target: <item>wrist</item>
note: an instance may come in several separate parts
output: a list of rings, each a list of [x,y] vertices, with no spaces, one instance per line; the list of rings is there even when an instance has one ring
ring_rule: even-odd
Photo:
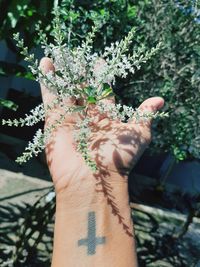
[[[108,177],[107,175],[98,175],[97,177],[93,174],[84,177],[80,176],[73,179],[73,183],[68,183],[68,185],[57,192],[56,201],[56,216],[53,259],[52,263],[52,267],[56,266],[65,267],[65,262],[68,258],[67,266],[73,266],[74,262],[78,262],[86,266],[136,266],[136,258],[134,251],[133,227],[130,212],[130,207],[128,202],[127,181],[127,177],[122,177],[118,174],[113,174]],[[79,256],[77,259],[77,252]]]
[[[72,176],[68,179],[65,177],[59,180],[55,186],[56,192],[56,200],[57,206],[62,207],[63,205],[65,209],[80,209],[88,206],[101,205],[104,203],[111,204],[112,199],[125,205],[129,206],[128,201],[128,180],[127,176],[123,176],[118,173],[99,173],[95,174],[91,172],[86,172],[81,174],[80,174]]]
[[[133,227],[130,214],[130,209],[128,205],[123,205],[121,202],[118,208],[118,214],[113,214],[111,207],[107,204],[106,200],[101,203],[93,203],[89,206],[85,205],[81,205],[77,208],[68,208],[65,202],[58,202],[56,210],[56,217],[54,243],[54,247],[52,267],[56,266],[65,267],[67,262],[67,266],[74,266],[74,262],[78,262],[77,266],[127,266],[136,267],[136,258],[134,250]],[[96,240],[93,247],[93,240],[91,232],[94,228],[95,241],[98,237],[98,244]]]

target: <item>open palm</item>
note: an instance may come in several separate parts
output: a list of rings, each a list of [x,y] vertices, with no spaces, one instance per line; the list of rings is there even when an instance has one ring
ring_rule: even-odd
[[[99,114],[98,110],[93,103],[89,109],[88,114],[94,118],[94,122],[91,126],[91,133],[89,138],[88,147],[92,157],[95,161],[99,172],[117,172],[123,175],[127,175],[135,164],[151,140],[151,122],[135,123],[134,121],[127,123],[109,119],[105,114]],[[86,177],[92,172],[85,162],[81,154],[76,150],[76,146],[73,135],[74,125],[77,121],[81,119],[78,113],[70,115],[67,115],[64,121],[54,132],[50,142],[47,146],[46,153],[48,165],[55,185],[59,185],[59,189],[65,187],[79,179]],[[144,101],[139,108],[146,111],[156,111],[162,107],[164,103],[163,99],[159,97],[153,97]],[[45,86],[41,85],[43,100],[45,105],[51,104],[55,97]],[[50,70],[55,70],[49,58],[43,58],[40,63],[42,70],[46,73]],[[49,112],[48,116],[46,120],[46,125],[50,125],[58,118],[59,110],[54,110]],[[77,101],[69,100],[65,105],[77,105]],[[105,104],[113,103],[114,99],[107,99]]]

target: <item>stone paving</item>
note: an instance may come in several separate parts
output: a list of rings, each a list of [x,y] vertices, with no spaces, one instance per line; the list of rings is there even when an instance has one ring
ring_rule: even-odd
[[[22,152],[26,142],[15,138],[0,134],[0,203],[2,204],[8,202],[15,202],[26,201],[27,203],[34,202],[38,195],[41,195],[43,190],[48,187],[52,186],[51,178],[49,174],[48,170],[42,158],[34,159],[26,164],[20,166],[13,160]]]

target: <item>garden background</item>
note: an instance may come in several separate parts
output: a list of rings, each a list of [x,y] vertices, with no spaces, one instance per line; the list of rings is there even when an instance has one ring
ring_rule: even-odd
[[[98,0],[94,1],[86,0],[41,1],[31,0],[0,0],[0,118],[14,118],[22,116],[42,101],[39,86],[34,80],[18,50],[12,37],[13,33],[20,32],[28,46],[40,59],[43,55],[35,29],[36,24],[41,21],[42,28],[48,32],[51,40],[51,26],[53,6],[62,5],[63,14],[66,24],[73,28],[72,37],[77,44],[82,40],[94,23],[101,23],[102,27],[95,40],[95,50],[102,49],[105,45],[120,39],[134,26],[137,29],[131,50],[143,44],[146,49],[150,49],[162,40],[162,47],[159,52],[133,75],[129,76],[126,80],[118,80],[114,89],[117,101],[131,106],[136,107],[146,98],[157,95],[162,96],[165,100],[164,111],[169,112],[169,118],[157,119],[153,125],[153,139],[152,143],[131,173],[129,179],[129,191],[135,226],[139,265],[140,267],[185,266],[200,266],[200,119],[200,1],[152,0]],[[30,140],[39,126],[31,128],[25,127],[19,129],[0,126],[0,225],[0,266],[49,266],[52,249],[52,239],[55,204],[52,185],[43,154],[22,167],[13,162],[23,150],[28,140]]]

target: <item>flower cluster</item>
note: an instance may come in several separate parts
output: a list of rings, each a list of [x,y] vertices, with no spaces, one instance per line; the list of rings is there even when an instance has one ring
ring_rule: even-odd
[[[25,149],[25,151],[22,156],[17,158],[16,162],[20,164],[27,161],[31,159],[33,154],[36,156],[45,148],[45,144],[44,139],[45,141],[44,134],[40,128],[36,133],[34,137],[33,136],[33,141],[28,143],[28,145]]]
[[[85,119],[81,120],[77,125],[78,132],[75,137],[77,144],[77,149],[82,155],[88,165],[95,171],[96,167],[90,156],[87,145],[87,141],[90,134],[90,126],[91,118],[87,118],[87,109],[90,104],[95,104],[101,113],[106,112],[111,119],[130,120],[134,118],[138,121],[142,119],[167,116],[163,113],[157,113],[143,112],[124,105],[116,104],[105,106],[101,100],[113,95],[112,87],[117,77],[127,78],[128,72],[133,73],[144,63],[156,53],[160,46],[160,43],[154,48],[146,52],[143,46],[130,54],[128,52],[136,29],[131,30],[126,37],[119,42],[111,43],[110,47],[105,47],[104,51],[99,53],[93,52],[93,42],[96,32],[100,29],[95,25],[84,41],[78,47],[73,47],[70,41],[70,33],[66,34],[66,30],[60,17],[59,7],[55,11],[55,18],[53,22],[53,27],[54,43],[48,43],[48,38],[38,25],[38,29],[45,55],[51,58],[56,70],[55,72],[50,71],[45,75],[40,68],[38,63],[33,54],[29,54],[28,49],[20,38],[20,34],[15,34],[14,37],[21,52],[25,59],[29,64],[30,69],[37,81],[45,85],[55,96],[57,102],[46,107],[42,104],[30,111],[30,114],[18,120],[3,120],[3,124],[10,126],[30,126],[39,122],[45,119],[45,114],[57,104],[62,111],[60,115],[60,119],[44,130],[39,129],[34,136],[33,141],[29,143],[23,155],[17,159],[17,162],[22,163],[30,159],[33,155],[37,156],[44,148],[50,139],[52,131],[62,123],[66,114],[74,112],[81,112]],[[64,105],[66,98],[84,99],[84,104],[79,107],[73,107],[69,108]],[[67,34],[67,43],[65,40]]]
[[[25,118],[20,118],[18,121],[17,119],[11,120],[10,119],[6,120],[3,119],[2,121],[2,125],[15,126],[17,127],[22,126],[20,127],[27,126],[32,126],[36,124],[40,121],[43,121],[45,117],[44,106],[43,104],[40,104],[30,111],[30,114],[25,114]]]
[[[129,122],[129,121],[134,119],[135,123],[137,123],[143,121],[145,122],[146,121],[151,118],[162,117],[168,116],[168,114],[164,112],[156,112],[142,111],[138,109],[135,109],[129,106],[118,104],[114,104],[110,103],[109,105],[104,104],[103,102],[99,102],[97,105],[99,112],[103,114],[106,113],[107,113],[110,119],[118,119],[121,121],[125,121]]]

